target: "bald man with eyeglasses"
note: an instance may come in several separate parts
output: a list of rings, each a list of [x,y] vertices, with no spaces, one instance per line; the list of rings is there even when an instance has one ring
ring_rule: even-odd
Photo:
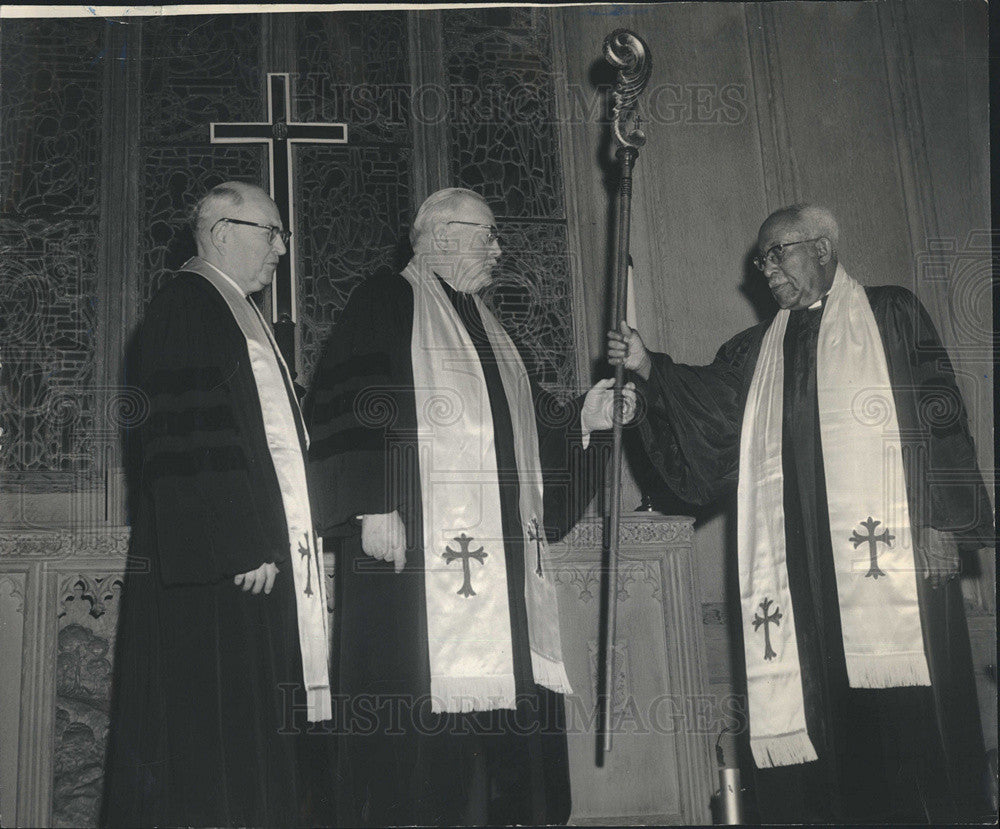
[[[992,515],[954,373],[927,312],[911,292],[899,286],[861,287],[840,263],[840,233],[834,214],[817,205],[801,204],[778,210],[760,226],[755,261],[780,308],[777,315],[731,338],[708,367],[676,364],[668,355],[648,352],[639,333],[625,325],[608,333],[608,362],[625,365],[649,403],[639,429],[649,455],[669,489],[690,504],[707,505],[736,489],[739,580],[754,794],[761,821],[782,823],[931,822],[979,821],[989,816],[984,747],[959,575],[960,554],[995,544]]]
[[[143,390],[149,411],[134,441],[130,568],[123,588],[102,826],[272,826],[332,824],[332,738],[305,733],[331,719],[325,578],[310,515],[305,466],[308,440],[288,370],[267,324],[249,295],[269,284],[289,239],[276,205],[260,187],[228,181],[208,191],[193,213],[198,253],[153,297],[137,335],[135,373],[129,380]]]

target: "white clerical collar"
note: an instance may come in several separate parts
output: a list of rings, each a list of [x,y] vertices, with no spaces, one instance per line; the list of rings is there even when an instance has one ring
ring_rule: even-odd
[[[211,268],[245,297],[248,296],[248,292],[236,283],[233,279],[212,263],[200,257],[197,257],[203,262]]]
[[[808,307],[808,310],[815,310],[821,308],[824,300],[829,296],[830,290],[828,290],[822,297]],[[831,288],[832,291],[832,285]]]

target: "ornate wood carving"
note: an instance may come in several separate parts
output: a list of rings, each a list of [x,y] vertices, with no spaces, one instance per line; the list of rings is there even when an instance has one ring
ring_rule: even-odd
[[[648,514],[634,513],[623,517],[621,528],[622,548],[637,548],[649,547],[658,549],[667,546],[690,545],[693,538],[693,530],[691,519],[685,518],[665,517],[658,514]],[[576,551],[584,551],[590,548],[599,548],[603,541],[603,519],[599,517],[589,517],[578,522],[560,543],[561,555],[572,557]],[[625,550],[624,555],[635,554]]]
[[[587,603],[599,597],[599,586],[602,578],[603,568],[598,564],[588,567],[578,564],[561,564],[557,562],[552,565],[553,577],[557,584],[573,586],[578,591],[578,600]],[[657,601],[662,601],[661,584],[661,575],[656,562],[643,561],[639,562],[626,562],[619,567],[618,600],[624,602],[632,597],[630,585],[648,585],[652,587],[652,597]]]
[[[127,553],[130,531],[127,527],[116,527],[105,530],[73,530],[0,532],[0,562],[9,559],[26,559],[50,562],[65,561],[69,559],[121,559],[123,563]]]
[[[15,613],[23,617],[24,611],[24,579],[13,574],[5,573],[0,573],[0,592],[7,607]]]
[[[52,817],[56,826],[96,826],[102,789],[104,755],[109,722],[113,647],[118,617],[119,599],[122,587],[122,575],[83,573],[63,577],[59,586],[58,632],[56,658],[55,733]]]
[[[706,822],[713,785],[710,741],[718,731],[704,672],[703,624],[695,597],[699,595],[692,551],[692,519],[635,513],[623,517],[619,585],[619,644],[613,702],[615,748],[600,771],[592,765],[596,677],[596,638],[602,576],[602,518],[582,520],[562,542],[551,546],[551,572],[559,590],[564,656],[574,693],[566,701],[571,744],[571,778],[574,789],[574,823],[602,820]],[[644,763],[645,777],[639,782],[629,773],[635,763]],[[653,789],[642,788],[651,774],[658,779]],[[636,808],[629,798],[644,803],[637,813],[628,810]]]
[[[632,695],[630,680],[632,668],[629,658],[628,639],[620,638],[615,645],[615,676],[613,686],[612,710],[616,713],[624,712]],[[588,651],[590,675],[595,686],[597,681],[598,671],[598,642],[591,639],[588,643]]]
[[[701,605],[702,621],[704,625],[717,626],[723,626],[727,624],[728,616],[724,603],[713,603],[703,602]]]

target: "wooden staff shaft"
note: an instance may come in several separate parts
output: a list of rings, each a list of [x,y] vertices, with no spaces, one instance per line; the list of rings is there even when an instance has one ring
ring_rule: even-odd
[[[623,395],[624,365],[616,365],[613,404],[613,434],[610,491],[610,509],[608,533],[608,570],[607,589],[608,631],[605,656],[605,686],[603,699],[604,753],[610,753],[613,744],[612,719],[615,679],[615,647],[617,620],[619,533],[621,518],[622,436],[624,399]],[[620,179],[617,206],[617,231],[613,293],[614,299],[614,314],[610,324],[616,330],[626,313],[627,274],[629,253],[632,184],[632,170],[639,151],[635,147],[625,146],[618,150],[617,155],[620,165]]]

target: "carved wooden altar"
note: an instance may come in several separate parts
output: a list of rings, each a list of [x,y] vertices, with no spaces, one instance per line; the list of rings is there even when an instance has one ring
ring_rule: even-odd
[[[566,698],[573,806],[571,822],[603,824],[699,824],[711,822],[709,808],[713,782],[711,743],[721,726],[714,720],[715,702],[708,693],[704,668],[704,647],[692,543],[692,519],[633,512],[622,517],[618,594],[618,632],[612,725],[615,745],[603,768],[597,767],[595,726],[599,603],[601,588],[601,519],[583,519],[563,542],[553,548],[566,667],[574,693]]]

